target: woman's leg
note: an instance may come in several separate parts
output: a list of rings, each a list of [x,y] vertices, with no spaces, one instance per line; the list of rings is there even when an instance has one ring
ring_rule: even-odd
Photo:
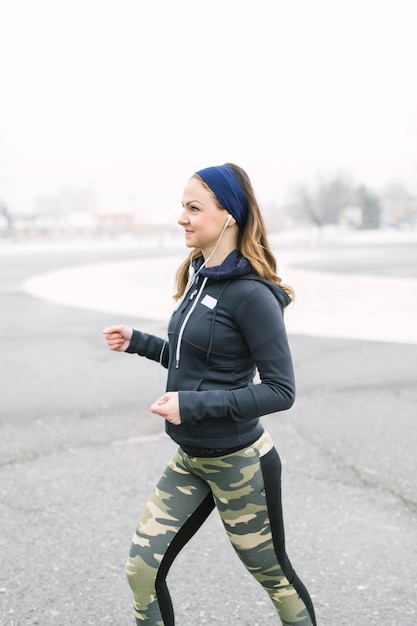
[[[188,471],[184,465],[180,454],[176,453],[161,477],[143,512],[133,539],[126,568],[126,574],[133,593],[136,623],[148,626],[174,626],[174,615],[171,601],[166,583],[166,577],[173,560],[206,519],[214,507],[213,498],[209,488],[205,482]]]
[[[214,459],[196,459],[201,475],[205,474],[212,490],[217,507],[230,540],[240,558],[248,570],[258,581],[269,595],[284,626],[316,626],[312,602],[306,589],[295,573],[286,554],[282,511],[280,477],[282,464],[269,436],[266,432],[255,444],[235,453]]]

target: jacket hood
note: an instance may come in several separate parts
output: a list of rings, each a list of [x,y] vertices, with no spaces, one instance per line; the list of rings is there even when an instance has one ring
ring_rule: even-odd
[[[287,292],[282,287],[266,279],[259,277],[255,272],[247,258],[243,256],[239,250],[235,249],[227,256],[221,265],[213,267],[204,267],[199,271],[204,262],[203,255],[193,260],[192,264],[196,273],[198,272],[202,277],[214,280],[237,278],[245,278],[258,280],[267,286],[277,299],[282,309],[291,304],[291,299]]]
[[[192,264],[196,272],[198,272],[202,277],[206,277],[210,279],[225,279],[234,278],[254,273],[254,271],[248,260],[244,257],[238,249],[235,249],[227,256],[221,265],[213,267],[203,267],[199,272],[199,268],[203,265],[204,260],[203,256],[194,259]]]
[[[275,296],[279,303],[282,309],[283,309],[287,306],[292,302],[291,298],[287,292],[281,287],[275,283],[259,277],[256,277],[257,279],[268,287]]]

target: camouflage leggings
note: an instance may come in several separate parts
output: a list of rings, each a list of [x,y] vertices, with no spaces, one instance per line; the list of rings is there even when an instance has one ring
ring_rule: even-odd
[[[277,453],[268,434],[264,433],[254,444],[228,455],[212,458],[199,458],[187,455],[180,449],[174,455],[156,487],[143,513],[134,536],[126,568],[127,577],[133,592],[136,624],[151,626],[174,626],[174,614],[165,578],[175,557],[203,523],[216,505],[228,536],[236,552],[248,570],[267,592],[284,626],[316,626],[314,610],[307,591],[295,573],[286,554],[282,515],[280,478],[281,464]]]

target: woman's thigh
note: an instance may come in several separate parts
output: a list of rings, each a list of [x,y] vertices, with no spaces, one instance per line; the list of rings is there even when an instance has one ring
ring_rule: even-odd
[[[177,541],[177,553],[198,529],[214,507],[210,489],[206,482],[194,474],[185,466],[181,454],[176,452],[161,476],[144,509],[133,538],[130,553],[130,558],[138,557],[152,567],[158,569],[162,557],[180,532],[180,537]]]

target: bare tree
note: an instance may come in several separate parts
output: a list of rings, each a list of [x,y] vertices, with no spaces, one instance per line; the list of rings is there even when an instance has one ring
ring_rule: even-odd
[[[306,184],[297,185],[291,192],[290,207],[294,217],[301,219],[305,219],[320,227],[326,224],[337,224],[342,210],[351,205],[355,194],[355,190],[349,178],[343,175],[339,175],[334,178],[329,180],[319,179],[317,183],[311,188]]]
[[[3,216],[5,221],[6,227],[5,229],[6,235],[10,236],[13,232],[13,220],[11,215],[4,201],[5,200],[0,200],[0,215]]]

